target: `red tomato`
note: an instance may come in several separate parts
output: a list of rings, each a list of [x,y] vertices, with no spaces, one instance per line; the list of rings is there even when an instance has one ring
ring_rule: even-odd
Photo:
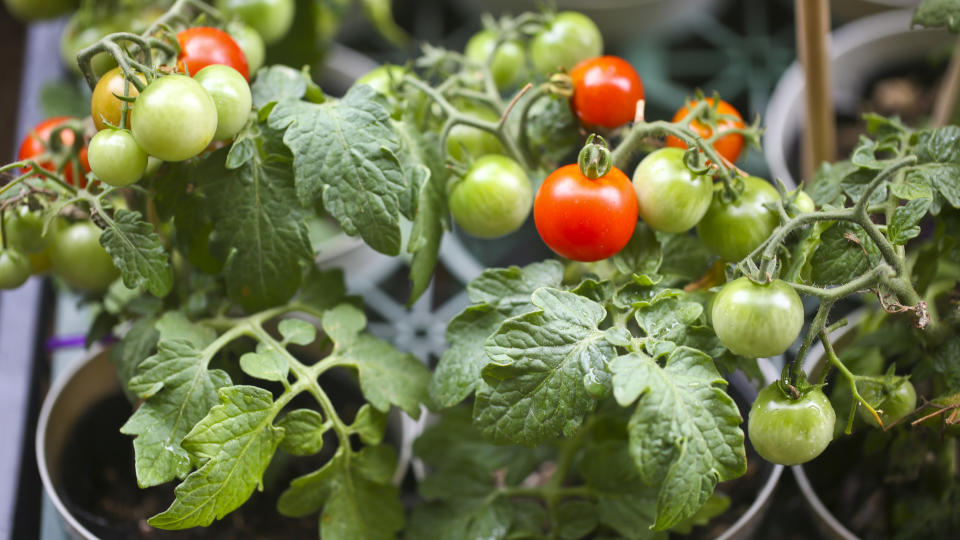
[[[573,67],[570,73],[574,88],[571,106],[583,125],[615,128],[634,120],[637,102],[644,98],[643,84],[638,74],[630,64],[621,58],[613,56],[602,56],[582,61]]]
[[[534,219],[538,231],[545,244],[558,254],[569,259],[586,262],[605,259],[619,252],[631,240],[638,218],[638,204],[636,195],[629,178],[613,166],[607,174],[596,179],[591,179],[584,175],[576,163],[558,168],[545,179],[538,190],[534,203]]]
[[[249,70],[247,60],[242,50],[229,34],[219,29],[208,27],[195,27],[180,32],[177,36],[181,49],[178,59],[178,69],[183,72],[187,72],[192,76],[205,67],[212,64],[222,64],[235,68],[249,82]]]
[[[744,146],[744,140],[742,135],[738,133],[733,133],[719,138],[714,142],[714,148],[719,154],[732,163],[737,160]],[[745,125],[739,112],[731,105],[721,99],[716,110],[718,114],[735,116],[735,119],[718,119],[717,128],[720,133],[733,128],[744,128]],[[707,138],[713,135],[713,129],[697,120],[694,120],[688,125],[703,138]],[[666,140],[667,146],[686,149],[687,145],[681,140],[673,136],[668,136]],[[678,110],[673,117],[672,122],[678,122],[689,113],[689,108],[685,105]],[[712,108],[714,104],[714,98],[705,98]],[[693,100],[689,106],[694,107],[698,102]]]
[[[18,161],[21,161],[34,158],[46,152],[46,147],[53,129],[74,118],[64,116],[50,118],[39,123],[26,135],[21,144],[18,153]],[[64,146],[71,146],[74,142],[74,132],[70,130],[61,130],[60,139]],[[85,144],[78,154],[84,174],[90,170],[87,158],[87,148]],[[74,180],[73,163],[67,163],[63,170],[66,181],[72,185],[76,185]],[[56,171],[57,165],[51,160],[44,160],[39,163],[42,168],[51,171]],[[87,182],[85,176],[81,175],[79,187],[85,187]],[[26,167],[23,172],[29,172],[32,168]]]

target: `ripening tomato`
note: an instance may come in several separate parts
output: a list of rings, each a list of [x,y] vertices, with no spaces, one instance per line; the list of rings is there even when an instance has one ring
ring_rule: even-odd
[[[45,153],[52,133],[57,127],[75,118],[64,116],[50,118],[38,124],[26,135],[21,144],[18,153],[18,161],[35,158]],[[74,144],[75,136],[73,131],[69,129],[60,130],[60,140],[63,146],[69,146]],[[63,170],[65,180],[72,185],[76,185],[74,176],[72,163],[67,163]],[[79,152],[79,157],[84,173],[89,172],[89,164],[87,160],[87,150],[85,145]],[[51,160],[43,160],[38,163],[42,168],[51,171],[57,171],[57,164]],[[86,187],[86,178],[83,176],[79,177],[79,187]],[[24,172],[29,172],[30,167],[26,167]]]
[[[745,125],[739,112],[731,105],[721,99],[716,106],[715,112],[711,112],[716,100],[712,98],[706,98],[706,102],[710,104],[711,110],[707,114],[727,115],[733,118],[717,118],[717,125],[718,133],[722,133],[731,129],[743,129]],[[732,163],[736,161],[740,155],[744,145],[744,140],[742,135],[738,133],[731,133],[720,137],[714,142],[713,147],[719,154]],[[690,122],[689,127],[704,139],[713,136],[713,129],[696,119]],[[698,102],[692,101],[689,106],[685,105],[678,110],[672,118],[672,122],[677,122],[683,119]],[[668,136],[666,140],[666,146],[687,149],[686,143],[673,136]]]
[[[234,68],[243,76],[245,80],[249,81],[249,68],[247,60],[242,50],[229,34],[216,28],[206,27],[195,27],[179,32],[177,36],[181,49],[178,59],[178,68],[182,71],[187,72],[192,76],[208,65],[215,64],[223,64]]]
[[[633,121],[636,114],[637,102],[644,98],[643,84],[638,74],[630,64],[621,58],[613,56],[602,56],[581,61],[569,72],[574,88],[571,104],[576,115],[584,125],[615,128]]]
[[[750,409],[747,430],[749,439],[757,453],[769,462],[784,465],[795,465],[807,462],[820,455],[833,439],[836,414],[829,400],[820,388],[813,388],[796,400],[787,397],[775,382],[760,391]]]

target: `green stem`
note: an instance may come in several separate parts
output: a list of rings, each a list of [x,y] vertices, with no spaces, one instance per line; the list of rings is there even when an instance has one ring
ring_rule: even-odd
[[[824,346],[825,353],[829,362],[832,366],[836,367],[849,384],[854,399],[866,408],[872,414],[879,425],[883,428],[883,424],[878,414],[873,408],[859,393],[856,387],[857,376],[852,373],[839,359],[835,352],[830,340],[824,331],[819,334],[820,339]],[[848,418],[848,422],[844,432],[848,435],[852,432],[852,428],[857,404],[853,404]]]

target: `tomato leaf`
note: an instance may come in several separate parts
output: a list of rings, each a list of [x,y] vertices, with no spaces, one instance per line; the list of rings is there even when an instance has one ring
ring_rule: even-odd
[[[849,161],[842,161],[831,164],[824,162],[816,172],[808,185],[812,185],[809,194],[818,207],[830,204],[839,204],[843,192],[842,183],[845,178],[857,170],[857,166]]]
[[[324,425],[323,417],[317,412],[311,409],[295,409],[282,418],[276,425],[284,430],[284,436],[280,444],[280,448],[291,454],[299,456],[306,456],[316,454],[323,448],[323,435],[329,427]]]
[[[935,129],[918,133],[918,143],[916,147],[916,152],[921,163],[931,162],[948,163],[960,163],[960,126],[949,125]]]
[[[583,477],[596,496],[596,515],[600,522],[610,526],[626,539],[639,540],[657,537],[663,535],[650,529],[656,518],[657,489],[644,485],[639,476],[625,440],[615,439],[597,442],[588,446],[580,467]]]
[[[322,510],[320,521],[320,535],[326,540],[349,540],[360,538],[375,540],[392,539],[404,524],[404,510],[399,501],[397,488],[391,484],[391,477],[396,466],[396,457],[392,448],[385,446],[369,446],[346,459],[346,451],[341,448],[321,469],[293,480],[290,487],[281,495],[277,507],[281,514],[294,517],[306,516]]]
[[[931,199],[927,198],[918,198],[910,201],[905,205],[897,207],[889,224],[887,230],[887,234],[893,244],[898,245],[904,245],[909,240],[919,235],[921,230],[918,224],[923,217],[925,217],[930,207]]]
[[[270,392],[259,387],[238,385],[219,389],[219,402],[183,439],[182,446],[204,464],[190,474],[175,490],[176,499],[167,510],[150,518],[147,522],[154,527],[177,530],[198,526],[206,526],[237,508],[249,498],[255,488],[262,488],[263,474],[284,434],[283,430],[272,425],[272,421],[282,405],[275,404]]]
[[[588,386],[610,387],[610,375],[606,367],[607,359],[615,356],[615,349],[597,326],[606,316],[606,310],[596,302],[569,292],[544,287],[535,291],[530,299],[539,310],[507,319],[487,341],[485,348],[490,361],[482,370],[483,379],[489,386],[478,390],[475,405],[475,423],[482,432],[496,441],[532,445],[561,434],[570,435],[578,428],[584,416],[596,407],[599,390]]]
[[[307,92],[307,80],[303,72],[283,65],[274,65],[258,70],[255,79],[251,85],[251,94],[254,107],[259,110],[269,104],[288,99],[301,99]]]
[[[742,420],[736,405],[723,389],[725,382],[706,353],[681,346],[669,355],[663,368],[653,358],[638,352],[616,358],[611,364],[614,395],[620,405],[626,407],[637,403],[628,427],[631,453],[640,475],[646,484],[660,486],[655,529],[664,530],[695,514],[711,496],[718,481],[728,480],[744,474],[746,467],[743,431],[739,427]]]
[[[613,261],[619,271],[624,274],[649,274],[657,272],[661,266],[662,254],[661,246],[653,230],[641,221],[638,222],[631,239],[625,247],[613,257]]]
[[[364,443],[370,445],[376,445],[381,443],[385,435],[388,418],[386,413],[380,411],[366,403],[358,411],[353,423],[350,427],[353,432],[357,434]]]
[[[703,307],[700,303],[685,299],[686,295],[683,291],[671,289],[665,289],[656,293],[654,297],[649,300],[641,300],[634,304],[636,311],[634,317],[640,327],[648,338],[677,343],[683,342],[690,327],[700,322],[703,314]]]
[[[927,184],[937,190],[949,204],[955,208],[960,208],[960,184],[956,180],[960,175],[960,164],[954,163],[930,163],[912,168],[906,176],[909,182]]]
[[[285,130],[283,141],[292,150],[297,196],[304,207],[322,198],[324,207],[339,223],[342,229],[351,236],[360,235],[372,248],[389,255],[399,255],[401,240],[399,218],[401,212],[409,218],[414,217],[409,182],[399,156],[402,150],[390,117],[379,96],[368,85],[358,85],[338,102],[327,102],[320,105],[287,99],[279,102],[270,114],[268,121],[271,128]]]
[[[484,345],[487,338],[495,332],[501,323],[509,317],[529,312],[537,308],[531,303],[530,296],[536,289],[546,286],[558,287],[563,275],[563,267],[557,261],[546,261],[529,265],[523,268],[517,267],[487,269],[467,286],[468,297],[475,303],[453,318],[447,327],[446,338],[450,346],[442,355],[429,386],[430,398],[435,405],[441,408],[452,407],[467,398],[482,381],[480,377],[481,371],[488,361]]]
[[[867,236],[865,231],[857,225],[846,222],[837,222],[820,235],[821,245],[814,251],[811,261],[811,279],[814,283],[822,285],[832,285],[846,283],[857,277],[879,263],[881,258],[878,248]]]
[[[162,298],[170,292],[173,284],[173,275],[168,256],[154,227],[143,219],[140,212],[118,209],[109,225],[103,232],[100,239],[101,243],[111,256],[115,265],[121,272],[125,286],[132,289],[143,287],[155,296]]]
[[[371,405],[384,413],[389,411],[391,405],[395,405],[415,419],[420,416],[420,404],[426,401],[430,372],[416,357],[399,351],[387,342],[368,334],[358,333],[366,326],[366,319],[361,311],[354,307],[345,304],[325,313],[322,320],[323,328],[335,344],[333,355],[337,356],[336,362],[340,365],[351,366],[357,369],[362,392]]]
[[[138,484],[142,487],[158,485],[178,477],[183,478],[191,469],[189,454],[181,445],[184,436],[218,403],[217,390],[230,384],[230,379],[224,371],[206,369],[209,358],[201,347],[187,339],[166,337],[161,333],[157,354],[143,360],[137,368],[137,375],[130,381],[130,389],[145,401],[119,430],[123,433],[134,436],[135,461]]]

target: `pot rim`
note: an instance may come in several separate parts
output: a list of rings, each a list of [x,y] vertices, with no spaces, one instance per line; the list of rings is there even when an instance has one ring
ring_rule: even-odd
[[[791,467],[793,475],[807,504],[809,510],[813,513],[815,518],[837,538],[845,540],[861,540],[858,536],[854,534],[841,523],[824,504],[817,495],[806,474],[803,465],[796,465]],[[833,331],[830,335],[831,339],[835,340],[846,335],[851,332],[855,332],[861,322],[870,312],[869,308],[863,307],[857,309],[847,317],[848,325]],[[804,362],[804,369],[808,372],[812,371],[824,354],[824,345],[818,340],[816,344],[810,348],[808,355]]]

